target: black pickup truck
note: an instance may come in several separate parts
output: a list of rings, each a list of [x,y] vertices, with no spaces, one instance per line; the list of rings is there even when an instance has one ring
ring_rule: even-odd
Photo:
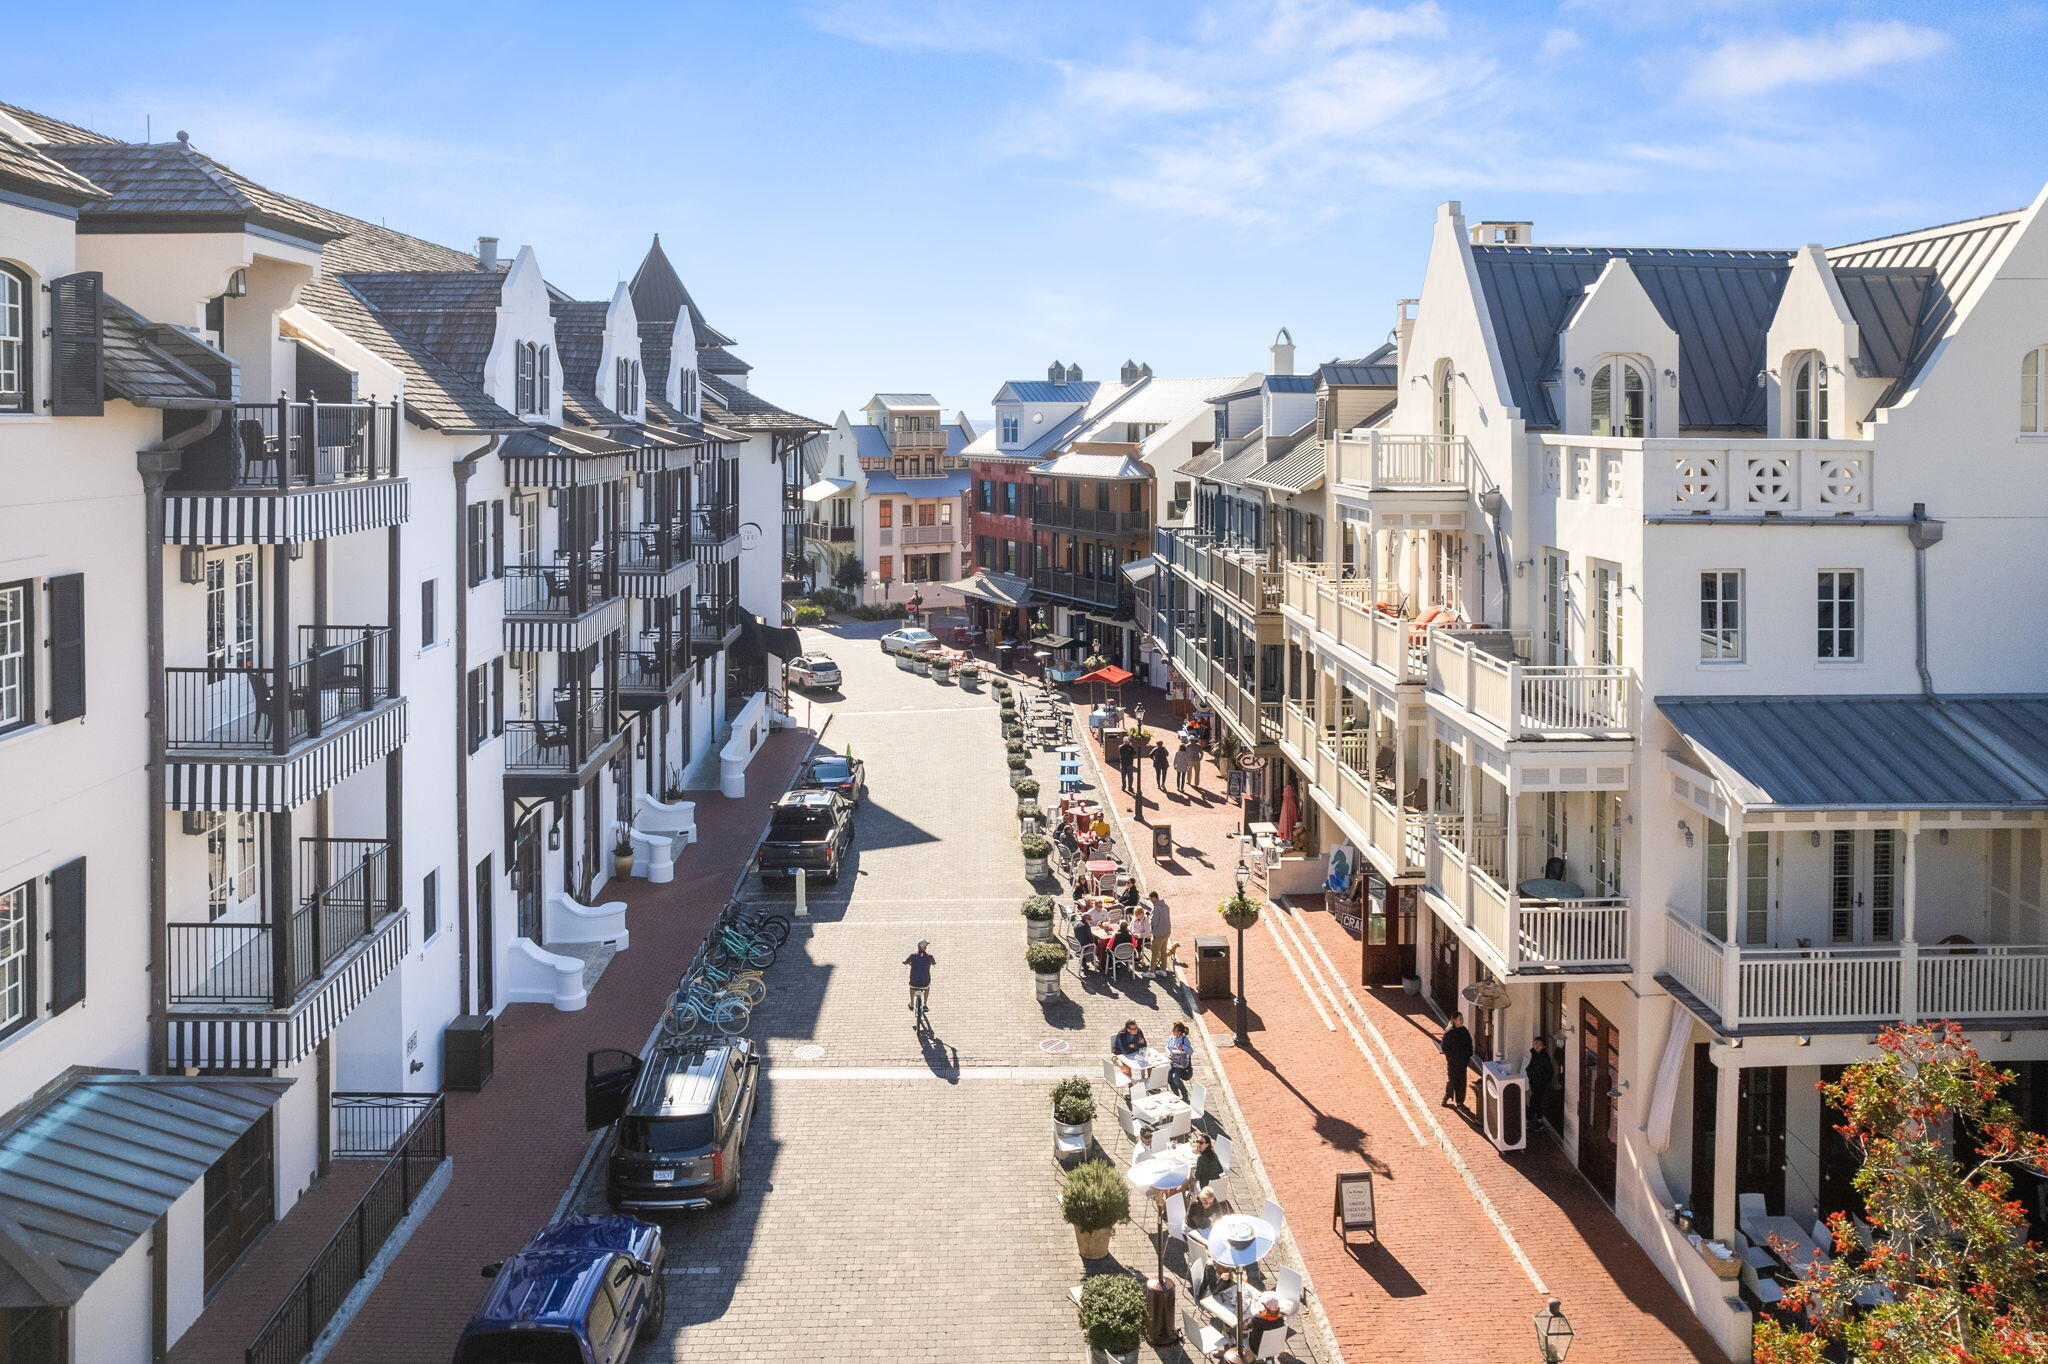
[[[854,809],[852,802],[833,790],[791,790],[778,799],[772,813],[769,829],[757,854],[756,867],[763,881],[773,877],[792,879],[799,868],[813,877],[836,884],[850,849],[853,833]]]

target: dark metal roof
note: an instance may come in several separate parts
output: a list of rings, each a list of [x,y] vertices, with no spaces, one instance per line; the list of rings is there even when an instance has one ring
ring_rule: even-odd
[[[227,399],[233,397],[233,363],[224,355],[176,328],[154,323],[110,296],[103,300],[103,382],[107,394],[133,401],[188,399]]]
[[[299,302],[399,369],[405,376],[407,418],[424,427],[453,431],[509,431],[521,429],[524,423],[489,397],[475,380],[459,373],[428,346],[401,327],[373,312],[347,282],[321,277],[302,287]]]
[[[1826,256],[1835,270],[1925,268],[1935,272],[1914,326],[1912,342],[1897,380],[1880,400],[1880,406],[1890,403],[1912,382],[1953,319],[1963,298],[1998,254],[2022,214],[2018,210],[1877,240],[1829,249]]]
[[[1873,696],[1658,698],[1659,708],[1739,803],[1751,807],[1838,809],[1865,808],[2048,807],[2048,695],[1945,697]]]
[[[629,286],[637,317],[643,321],[656,321],[672,325],[680,312],[687,309],[698,346],[731,346],[735,341],[707,323],[666,255],[656,233],[648,252]]]
[[[1846,268],[1833,271],[1847,306],[1859,328],[1869,377],[1901,378],[1907,371],[1915,337],[1936,289],[1937,278],[1931,267],[1894,269]]]
[[[1315,390],[1317,376],[1313,374],[1270,374],[1265,377],[1265,386],[1268,391],[1291,393],[1310,393]]]
[[[1788,273],[1790,252],[1572,247],[1473,246],[1472,251],[1506,371],[1511,398],[1532,428],[1555,428],[1557,419],[1545,382],[1557,379],[1559,331],[1610,259],[1625,259],[1666,323],[1677,333],[1680,349],[1680,427],[1692,430],[1763,430],[1766,397],[1755,376],[1765,367],[1765,338]]]
[[[1393,357],[1393,346],[1382,346],[1370,356],[1354,361],[1332,361],[1319,366],[1317,374],[1322,383],[1329,385],[1350,386],[1392,387],[1398,383],[1398,367]]]
[[[276,1102],[293,1080],[200,1078],[72,1071],[9,1117],[0,1133],[0,1308],[74,1305],[89,1287]]]
[[[25,143],[0,132],[0,186],[8,186],[38,198],[73,207],[108,198],[107,192],[88,179]]]
[[[87,219],[166,215],[234,218],[258,223],[320,244],[338,234],[314,216],[301,212],[297,201],[275,193],[206,156],[182,140],[166,144],[47,144],[42,151],[108,192],[108,197],[81,210]]]
[[[630,455],[637,446],[622,443],[587,429],[575,429],[545,425],[528,425],[522,430],[509,435],[502,444],[500,454],[506,458],[560,455],[573,457]]]

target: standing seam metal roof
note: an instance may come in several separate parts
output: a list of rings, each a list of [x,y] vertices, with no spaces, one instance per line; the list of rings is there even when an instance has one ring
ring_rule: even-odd
[[[1873,268],[1925,268],[1933,271],[1935,279],[1928,291],[1913,331],[1913,338],[1900,375],[1880,400],[1880,406],[1892,402],[1915,379],[1953,319],[1960,303],[1998,254],[2024,211],[2015,211],[1828,250],[1826,256],[1835,270]]]

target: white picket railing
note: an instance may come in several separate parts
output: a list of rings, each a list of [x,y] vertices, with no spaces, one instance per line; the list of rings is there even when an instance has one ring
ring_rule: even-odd
[[[1533,665],[1516,658],[1502,658],[1480,647],[1480,641],[1509,637],[1518,655],[1526,649],[1526,632],[1494,631],[1479,632],[1433,631],[1428,634],[1429,683],[1432,689],[1506,733],[1509,738],[1566,736],[1625,737],[1631,732],[1634,690],[1632,673],[1625,667],[1589,665]]]
[[[1516,909],[1518,964],[1570,967],[1606,965],[1623,966],[1628,962],[1629,901],[1622,897],[1533,904],[1518,901]]]
[[[1462,490],[1467,486],[1472,462],[1469,439],[1459,435],[1403,434],[1372,431],[1338,436],[1335,478],[1341,483],[1377,491],[1426,490]]]

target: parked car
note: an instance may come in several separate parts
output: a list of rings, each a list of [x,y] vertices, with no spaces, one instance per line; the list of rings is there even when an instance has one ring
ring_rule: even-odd
[[[865,778],[865,761],[850,756],[821,751],[808,761],[794,783],[794,788],[836,791],[858,805],[864,790]]]
[[[455,1364],[624,1364],[636,1343],[650,1340],[659,1332],[665,1315],[664,1245],[660,1228],[635,1218],[622,1216],[586,1216],[566,1219],[543,1229],[517,1254],[483,1268],[492,1283],[484,1301],[463,1332],[455,1354]]]
[[[757,870],[764,881],[772,877],[792,878],[799,868],[836,884],[852,841],[854,810],[853,803],[833,790],[790,790],[780,797],[772,811],[769,829],[757,853]]]
[[[836,662],[824,654],[810,654],[798,658],[788,665],[787,676],[789,685],[815,689],[838,689],[842,684],[842,674]]]
[[[659,1049],[647,1059],[614,1049],[586,1055],[585,1113],[587,1130],[611,1127],[606,1186],[607,1200],[614,1210],[697,1210],[736,1197],[741,1187],[743,1149],[757,1102],[761,1071],[760,1055],[751,1042],[743,1039],[714,1043],[698,1041]]]
[[[882,635],[880,642],[884,653],[906,656],[914,655],[938,646],[937,637],[930,631],[917,627],[905,627]]]

